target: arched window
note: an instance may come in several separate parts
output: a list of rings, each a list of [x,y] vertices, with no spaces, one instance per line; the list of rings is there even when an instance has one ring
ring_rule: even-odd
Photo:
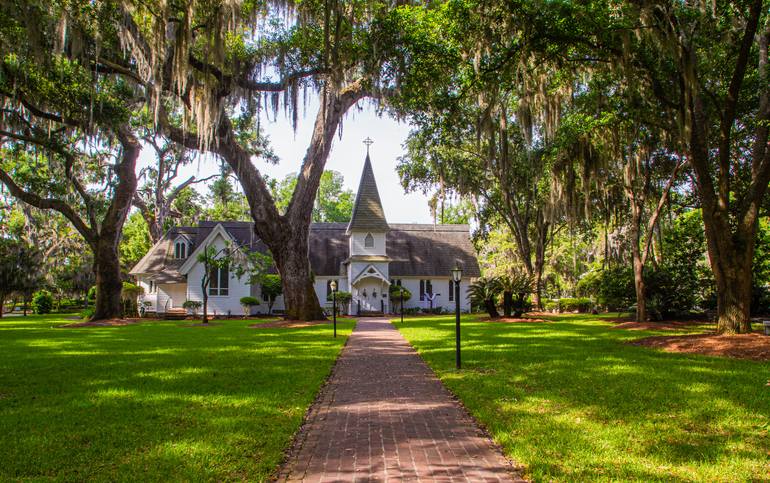
[[[374,246],[374,239],[373,235],[370,233],[368,234],[367,234],[365,238],[364,243],[365,248],[373,248]]]
[[[175,258],[178,259],[182,259],[186,258],[187,254],[187,246],[186,242],[180,241],[179,241],[175,243]]]

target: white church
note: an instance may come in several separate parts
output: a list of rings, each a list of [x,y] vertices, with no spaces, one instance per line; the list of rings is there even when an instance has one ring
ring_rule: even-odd
[[[336,281],[338,290],[352,293],[352,300],[348,309],[349,314],[397,313],[400,309],[399,300],[389,300],[389,284],[404,285],[412,294],[412,298],[403,304],[405,308],[442,308],[454,312],[455,304],[450,272],[456,266],[463,270],[460,292],[461,309],[467,312],[470,308],[467,292],[469,283],[480,276],[476,253],[471,241],[468,225],[414,224],[391,224],[386,221],[370,159],[367,153],[351,219],[348,223],[313,223],[310,228],[309,255],[315,282],[316,294],[322,306],[332,307],[327,298],[331,291],[331,282]],[[228,245],[242,250],[267,252],[267,248],[256,236],[250,222],[206,221],[195,227],[172,227],[159,242],[152,247],[130,272],[144,290],[139,299],[148,312],[160,315],[179,311],[186,300],[202,301],[201,282],[204,267],[197,260],[198,251],[212,245],[220,249]],[[227,269],[221,269],[212,274],[209,286],[208,315],[242,315],[240,298],[250,296],[265,300],[258,285],[250,285],[246,276],[241,279]],[[273,304],[273,313],[280,313],[284,307],[281,296]],[[253,308],[253,314],[267,313],[267,302]]]

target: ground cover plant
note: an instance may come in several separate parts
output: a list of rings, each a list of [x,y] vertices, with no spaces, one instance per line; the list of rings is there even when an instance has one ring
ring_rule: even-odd
[[[0,440],[0,480],[25,479],[124,481],[183,481],[266,480],[281,461],[281,457],[352,328],[353,321],[337,321],[340,337],[332,338],[330,326],[319,325],[293,329],[248,329],[254,320],[220,320],[208,327],[190,327],[186,321],[153,321],[119,327],[55,328],[72,321],[60,316],[9,317],[0,322]]]
[[[454,370],[454,317],[414,318],[395,323],[448,388],[455,393],[514,461],[525,466],[525,475],[536,481],[603,481],[607,480],[730,481],[766,480],[770,474],[770,404],[770,363],[694,355],[674,354],[626,344],[632,340],[651,335],[697,332],[703,327],[693,326],[674,331],[633,331],[616,329],[600,315],[554,315],[552,322],[503,324],[477,321],[476,316],[464,316],[462,334],[463,370]]]

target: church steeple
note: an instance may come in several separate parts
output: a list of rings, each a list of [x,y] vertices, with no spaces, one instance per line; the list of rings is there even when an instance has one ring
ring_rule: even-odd
[[[367,137],[367,152],[357,194],[354,205],[351,219],[347,229],[348,234],[354,231],[377,232],[387,232],[389,229],[381,202],[368,151],[368,147],[371,142]]]

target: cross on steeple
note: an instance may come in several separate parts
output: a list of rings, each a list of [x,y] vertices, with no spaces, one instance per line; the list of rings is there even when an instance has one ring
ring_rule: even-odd
[[[367,137],[363,142],[366,146],[367,152],[367,156],[369,153],[369,148],[374,142],[371,138]]]

